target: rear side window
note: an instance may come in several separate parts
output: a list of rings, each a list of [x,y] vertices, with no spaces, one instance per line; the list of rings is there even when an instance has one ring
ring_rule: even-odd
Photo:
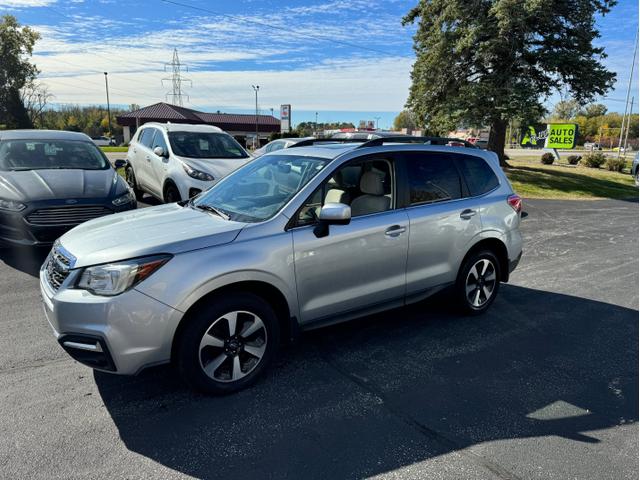
[[[151,147],[151,143],[154,136],[155,130],[152,128],[146,128],[144,129],[143,129],[138,139],[138,143],[142,145],[150,148]]]
[[[460,155],[458,164],[465,179],[471,196],[477,196],[488,192],[499,186],[499,181],[492,169],[483,159],[474,156],[466,155]]]
[[[448,154],[443,154],[431,152],[412,152],[404,155],[409,185],[410,197],[410,204],[414,205],[462,198],[461,180],[452,157]]]

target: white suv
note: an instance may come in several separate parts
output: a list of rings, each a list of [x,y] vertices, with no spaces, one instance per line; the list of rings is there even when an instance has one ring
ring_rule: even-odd
[[[127,155],[126,180],[135,192],[138,199],[146,192],[166,203],[172,203],[190,198],[207,189],[222,178],[249,161],[251,157],[233,137],[215,126],[205,125],[198,125],[147,123],[137,131],[131,142]]]

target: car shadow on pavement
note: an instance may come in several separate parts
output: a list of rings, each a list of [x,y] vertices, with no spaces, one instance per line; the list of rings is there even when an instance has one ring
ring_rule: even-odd
[[[50,250],[50,247],[13,247],[11,248],[0,248],[0,261],[13,268],[35,277],[39,277],[39,270]]]
[[[505,285],[490,312],[481,317],[460,317],[452,313],[445,297],[305,334],[299,343],[285,350],[269,375],[252,388],[226,397],[205,397],[185,388],[171,367],[158,367],[129,378],[94,372],[97,387],[126,447],[172,469],[199,478],[364,478],[421,462],[454,451],[477,467],[481,473],[466,473],[471,479],[495,474],[508,479],[521,464],[501,456],[504,446],[489,454],[472,453],[467,447],[497,440],[557,436],[571,446],[577,442],[585,459],[591,447],[603,441],[597,431],[638,421],[638,311],[577,297]],[[539,459],[563,457],[563,452],[551,449]]]

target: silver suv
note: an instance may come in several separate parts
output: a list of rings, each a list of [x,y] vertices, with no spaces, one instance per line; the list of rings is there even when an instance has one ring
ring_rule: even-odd
[[[145,367],[173,361],[188,384],[209,393],[227,393],[250,385],[265,371],[281,343],[295,338],[298,332],[413,303],[452,285],[457,305],[468,314],[485,313],[521,257],[522,242],[519,230],[521,202],[498,165],[496,154],[477,149],[405,143],[392,143],[386,138],[359,144],[328,143],[290,148],[253,160],[190,201],[142,209],[84,223],[59,238],[39,273],[46,314],[60,345],[75,359],[97,369],[122,374],[135,374]]]

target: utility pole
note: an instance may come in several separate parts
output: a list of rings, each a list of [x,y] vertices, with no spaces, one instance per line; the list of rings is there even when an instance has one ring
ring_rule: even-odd
[[[252,87],[255,93],[255,137],[254,148],[259,148],[258,117],[258,99],[259,85],[252,85]]]
[[[318,137],[318,112],[315,112],[315,116],[314,131],[315,129],[314,136]]]
[[[108,129],[109,137],[112,138],[111,122],[110,107],[109,93],[108,84],[108,72],[104,72],[105,79],[106,95],[107,102],[108,124]]]
[[[166,81],[170,81],[172,86],[171,93],[167,92],[165,98],[167,99],[171,96],[173,105],[183,106],[183,97],[186,97],[187,101],[189,101],[189,96],[183,93],[182,83],[188,83],[192,88],[192,80],[182,77],[181,73],[182,69],[188,72],[188,67],[186,64],[180,63],[177,48],[174,48],[172,63],[165,63],[165,72],[167,71],[167,67],[171,67],[172,75],[170,78],[165,78],[161,80],[162,84]]]
[[[382,118],[378,116],[376,117],[374,117],[374,119],[376,122],[376,130],[380,129],[379,128],[379,120]]]
[[[624,154],[626,158],[627,148],[628,137],[629,131],[630,123],[633,112],[634,101],[635,97],[632,96],[630,109],[629,113],[629,117],[627,122],[626,129],[624,144]]]
[[[618,147],[618,153],[617,158],[619,159],[621,153],[620,148],[621,150],[623,136],[625,125],[625,120],[630,123],[630,116],[627,120],[627,111],[629,104],[629,99],[633,77],[633,74],[638,45],[638,32],[636,32],[635,40],[634,45],[634,50],[627,92],[625,102],[625,110],[622,123]]]
[[[271,116],[274,116],[274,108],[270,108],[271,114]]]

